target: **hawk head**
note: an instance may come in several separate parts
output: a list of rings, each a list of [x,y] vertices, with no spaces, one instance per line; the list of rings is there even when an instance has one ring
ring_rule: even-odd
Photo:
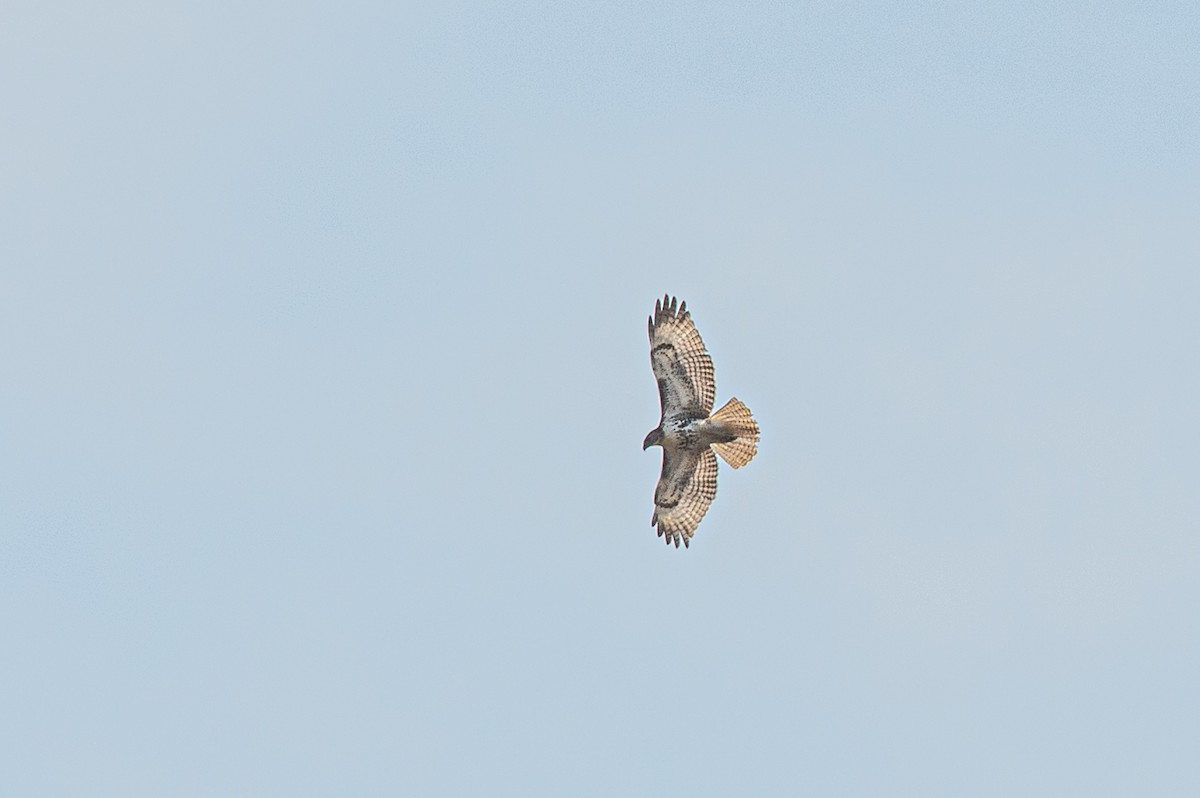
[[[656,445],[660,445],[663,438],[663,432],[660,424],[660,426],[648,433],[643,442],[643,450],[645,450],[651,446]]]

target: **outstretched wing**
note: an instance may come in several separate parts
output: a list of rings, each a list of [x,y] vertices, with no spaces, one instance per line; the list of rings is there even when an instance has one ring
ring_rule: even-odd
[[[686,547],[716,494],[717,484],[717,459],[711,448],[706,447],[698,451],[690,450],[664,449],[663,467],[655,494],[655,508],[651,523],[657,526],[657,533],[668,544],[673,542],[677,548],[681,540]]]
[[[715,380],[712,361],[694,324],[684,302],[677,303],[675,298],[665,296],[663,300],[657,301],[654,315],[649,320],[649,333],[652,368],[658,383],[662,415],[666,417],[686,410],[693,411],[700,417],[707,417],[711,412],[715,396]]]

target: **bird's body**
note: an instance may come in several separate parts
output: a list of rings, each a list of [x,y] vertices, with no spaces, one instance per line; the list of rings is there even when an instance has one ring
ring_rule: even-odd
[[[734,440],[737,436],[721,429],[720,425],[705,417],[697,417],[684,413],[664,418],[660,424],[663,435],[660,445],[664,448],[683,450],[699,449],[717,443],[725,443]]]
[[[663,447],[663,468],[655,494],[655,509],[651,522],[666,542],[687,547],[694,532],[716,494],[717,453],[735,468],[745,465],[756,454],[759,429],[748,408],[735,397],[715,413],[711,412],[715,394],[715,383],[712,362],[684,304],[668,296],[656,303],[655,313],[649,321],[652,366],[660,392],[661,414],[659,426],[645,437],[643,448],[655,445]]]

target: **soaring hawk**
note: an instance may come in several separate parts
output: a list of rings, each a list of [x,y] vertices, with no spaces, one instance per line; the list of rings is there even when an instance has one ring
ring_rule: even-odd
[[[658,302],[649,322],[651,362],[660,393],[661,413],[660,424],[645,437],[642,450],[655,445],[663,448],[662,472],[655,492],[655,507],[651,522],[666,543],[687,545],[717,492],[717,462],[714,451],[735,469],[747,464],[756,454],[759,429],[748,407],[735,397],[714,413],[715,385],[713,365],[685,304],[668,295]]]

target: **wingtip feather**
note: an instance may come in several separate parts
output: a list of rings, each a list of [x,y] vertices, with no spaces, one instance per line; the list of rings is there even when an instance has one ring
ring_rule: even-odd
[[[687,302],[667,293],[660,299],[656,299],[655,310],[651,318],[651,328],[659,325],[665,320],[682,320],[688,316]]]

